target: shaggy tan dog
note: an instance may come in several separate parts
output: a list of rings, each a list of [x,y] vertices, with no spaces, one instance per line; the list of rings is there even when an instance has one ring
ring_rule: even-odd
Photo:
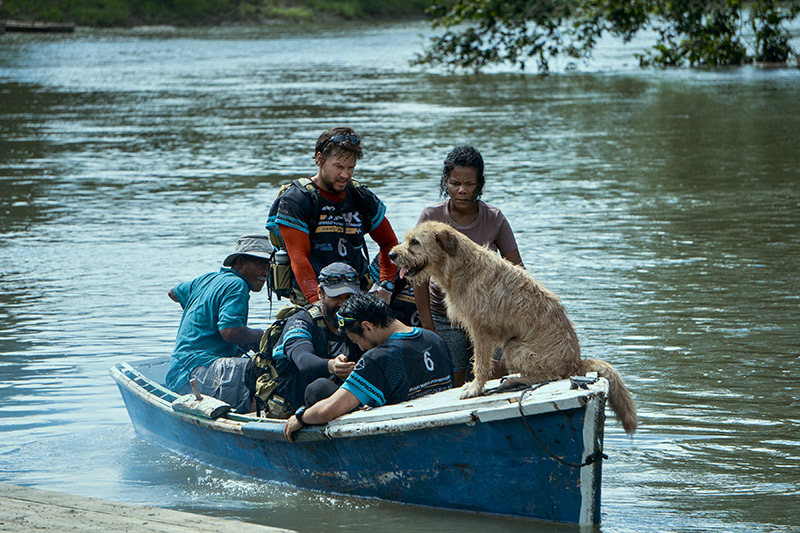
[[[474,380],[464,385],[461,397],[468,398],[481,394],[492,373],[494,348],[502,347],[505,365],[511,373],[518,373],[522,376],[510,384],[521,382],[530,385],[544,381],[560,379],[595,371],[610,382],[609,402],[628,435],[634,433],[637,423],[635,403],[622,378],[610,364],[596,359],[581,359],[577,335],[558,297],[539,283],[523,268],[513,265],[489,249],[478,245],[450,226],[440,222],[428,221],[418,225],[407,234],[404,243],[395,247],[388,256],[400,267],[400,274],[416,284],[433,278],[445,291],[449,319],[465,329],[474,347],[473,370]]]

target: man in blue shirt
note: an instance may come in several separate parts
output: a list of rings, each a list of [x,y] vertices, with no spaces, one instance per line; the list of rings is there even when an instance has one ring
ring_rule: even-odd
[[[201,393],[217,398],[229,404],[238,412],[252,412],[252,395],[248,385],[248,380],[254,380],[251,359],[238,357],[238,346],[248,347],[259,342],[264,330],[247,327],[250,291],[259,292],[265,284],[269,271],[269,260],[272,248],[268,237],[263,235],[246,235],[237,240],[233,253],[227,256],[219,272],[203,275],[190,282],[181,283],[169,291],[169,297],[182,305],[183,312],[166,380],[166,386],[179,394],[191,393],[190,379],[194,377]]]
[[[379,406],[398,403],[452,388],[452,366],[446,344],[439,336],[428,330],[407,326],[395,318],[385,302],[369,294],[355,295],[342,305],[337,315],[340,329],[365,352],[343,384],[330,396],[310,406],[301,407],[284,425],[284,436],[293,443],[293,433],[306,425],[326,423],[362,405]]]

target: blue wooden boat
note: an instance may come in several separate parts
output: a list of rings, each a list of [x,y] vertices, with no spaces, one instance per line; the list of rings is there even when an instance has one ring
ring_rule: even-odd
[[[604,413],[608,382],[598,377],[565,379],[522,390],[492,393],[500,381],[489,382],[489,394],[463,401],[456,389],[400,404],[353,412],[322,426],[312,426],[299,431],[295,445],[284,440],[283,421],[230,413],[214,420],[173,408],[178,396],[162,386],[169,359],[159,359],[134,364],[120,363],[110,371],[120,390],[138,436],[215,467],[259,479],[276,481],[307,489],[419,505],[581,524],[599,523]]]

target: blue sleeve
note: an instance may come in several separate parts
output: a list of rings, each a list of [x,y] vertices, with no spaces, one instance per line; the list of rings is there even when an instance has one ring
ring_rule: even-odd
[[[236,280],[236,283],[230,285],[222,294],[219,309],[217,324],[219,330],[238,327],[246,326],[249,310],[249,289],[244,281]]]
[[[348,377],[342,385],[342,388],[354,394],[361,404],[376,407],[382,406],[386,404],[386,398],[382,387],[385,387],[385,377],[379,366],[370,355],[374,349],[364,354],[356,365],[353,371]]]
[[[173,288],[173,292],[180,304],[182,308],[186,308],[187,304],[188,304],[193,282],[184,282],[177,285]]]

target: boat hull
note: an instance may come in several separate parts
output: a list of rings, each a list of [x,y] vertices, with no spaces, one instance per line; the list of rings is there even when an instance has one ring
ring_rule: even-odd
[[[600,519],[601,455],[605,388],[579,397],[574,408],[551,402],[556,408],[521,416],[507,416],[519,410],[518,393],[505,393],[492,402],[475,403],[473,408],[461,408],[470,400],[457,400],[457,390],[439,394],[446,398],[414,402],[349,415],[329,425],[309,428],[299,433],[296,444],[287,443],[282,435],[283,422],[238,415],[212,420],[174,411],[171,406],[172,397],[126,365],[119,365],[112,370],[137,433],[144,438],[208,464],[254,478],[283,482],[301,488],[419,505],[577,523],[598,523]],[[579,467],[589,457],[598,459]],[[456,401],[459,409],[445,408]]]

